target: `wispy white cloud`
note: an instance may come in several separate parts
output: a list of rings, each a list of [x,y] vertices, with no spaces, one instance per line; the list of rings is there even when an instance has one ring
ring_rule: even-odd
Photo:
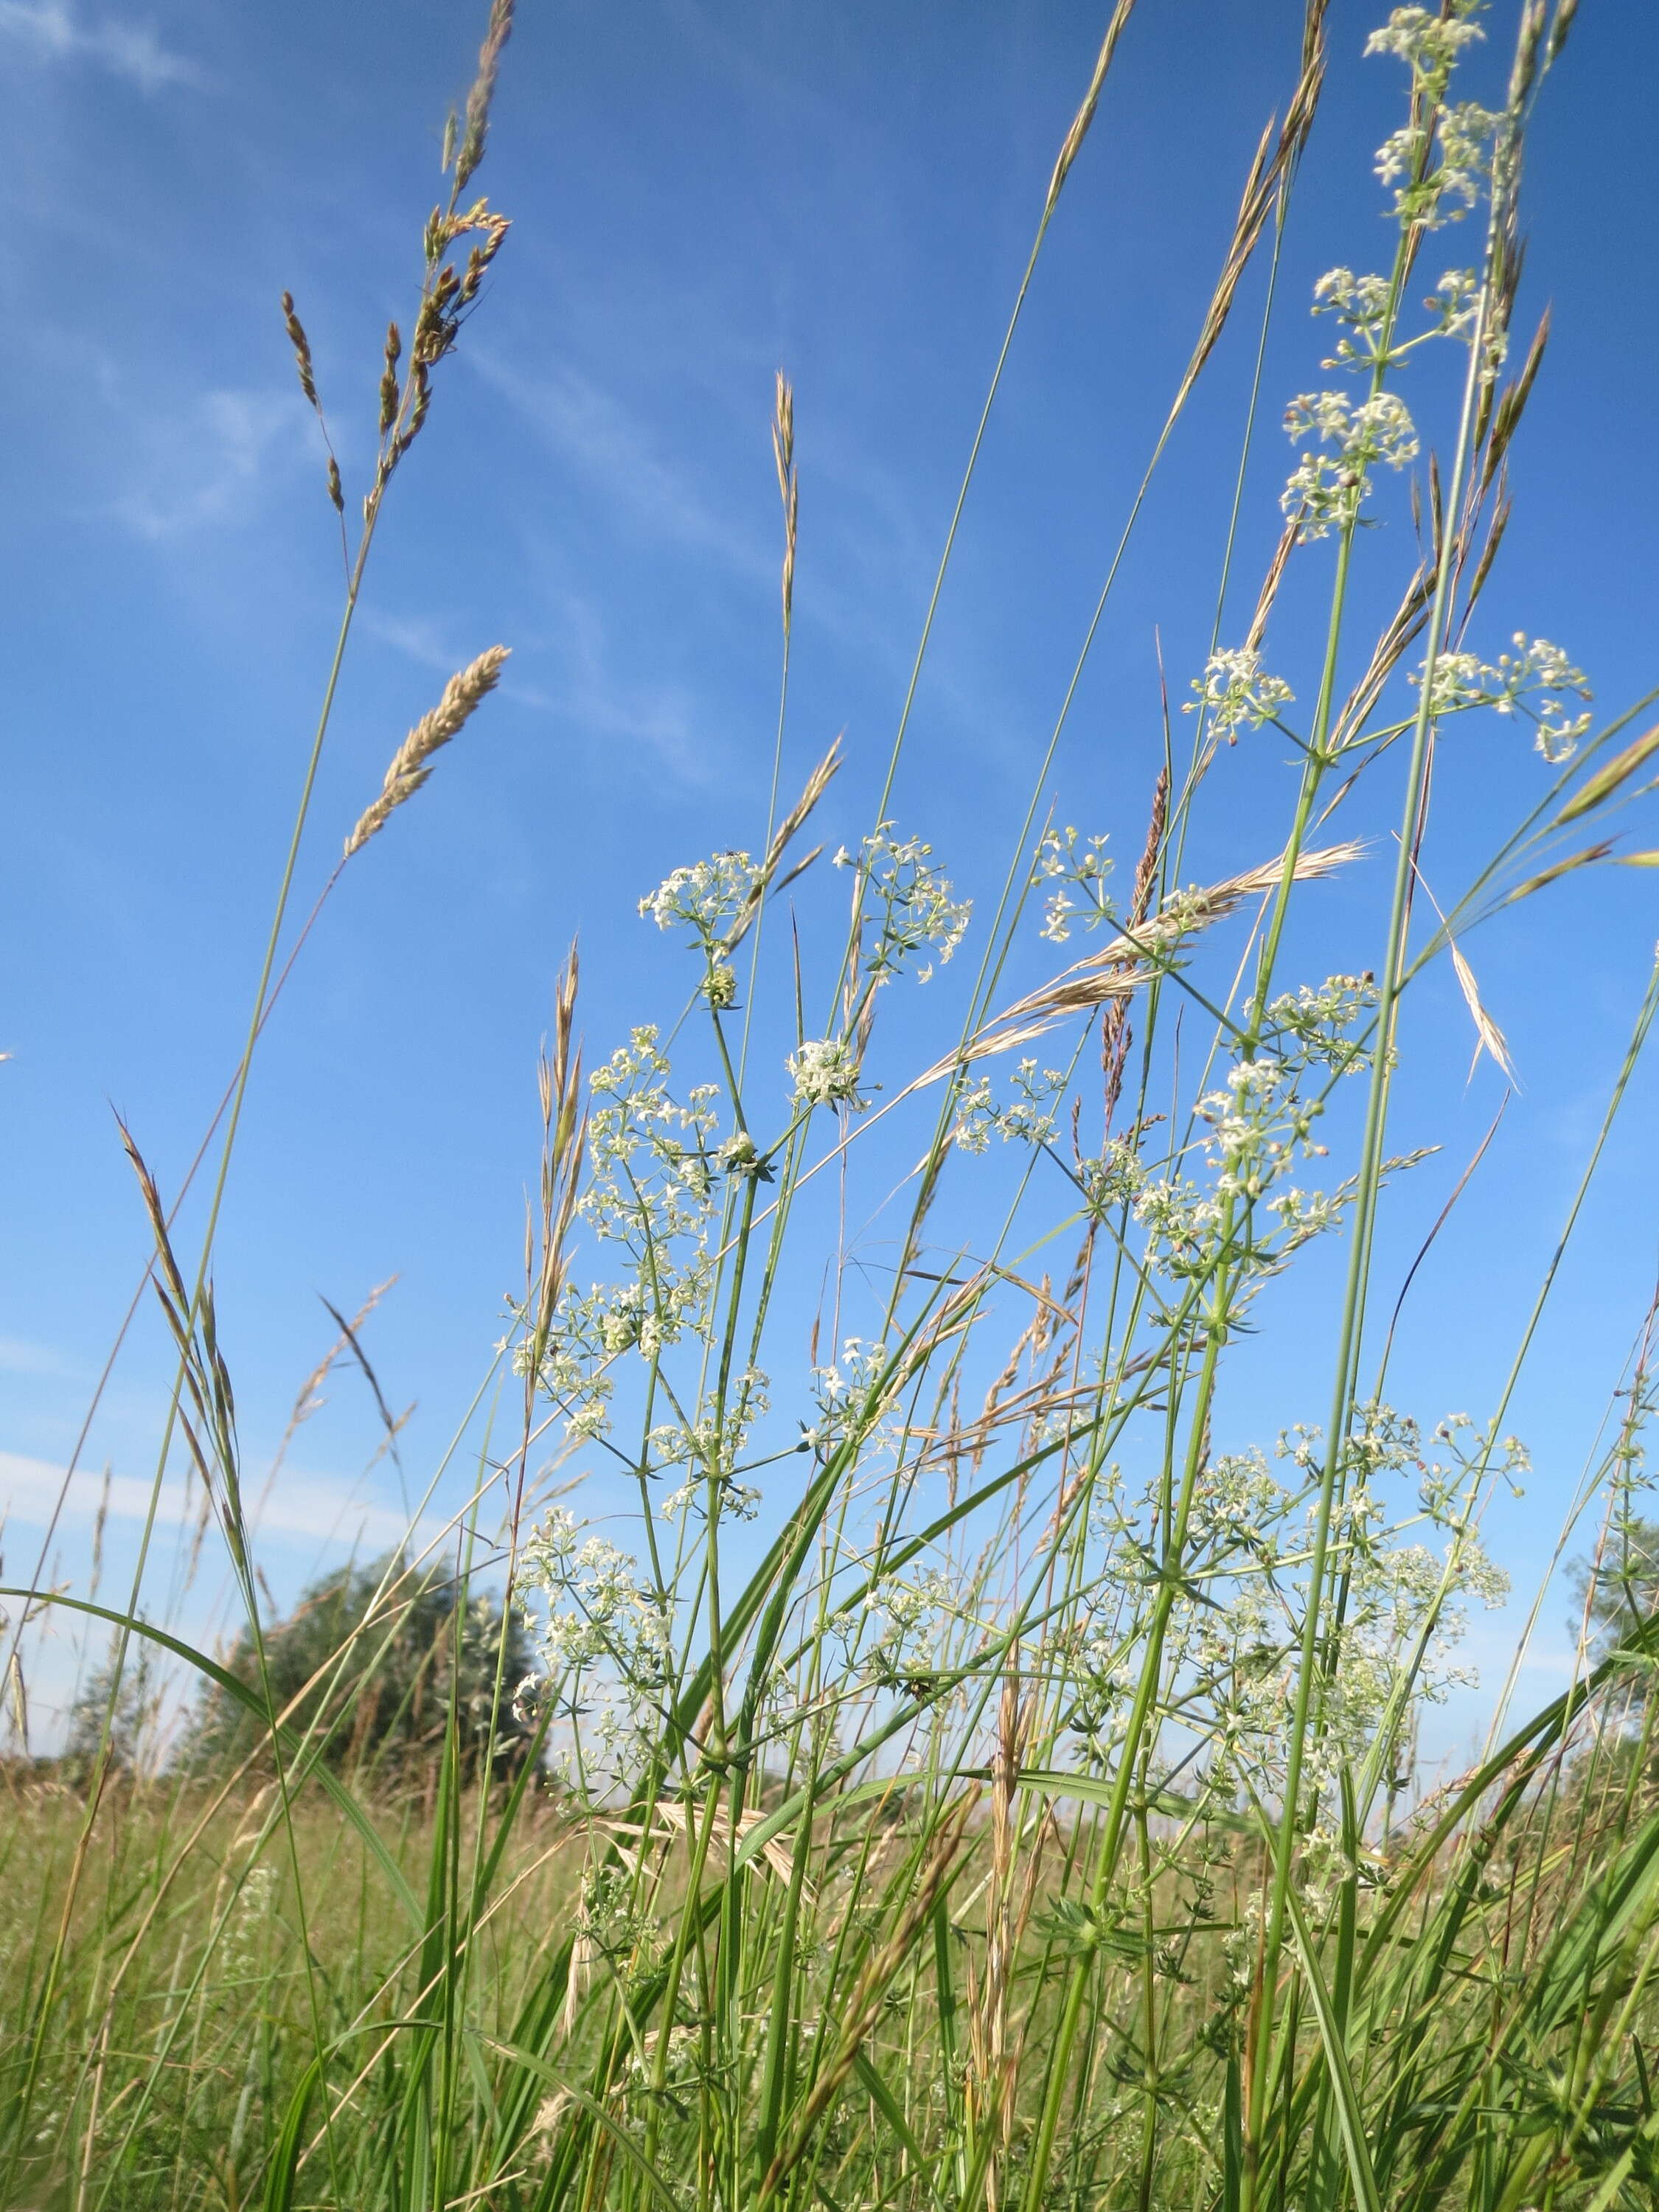
[[[107,520],[149,543],[245,519],[272,473],[312,465],[316,495],[322,498],[323,463],[313,420],[296,386],[288,381],[255,386],[204,386],[191,379],[187,366],[139,365],[119,353],[102,331],[47,317],[32,321],[21,337],[38,391],[54,398],[41,417],[51,434],[72,437],[78,461],[68,502],[82,519]],[[99,244],[124,252],[130,242],[112,230]]]
[[[539,374],[526,374],[496,355],[476,348],[470,356],[472,367],[516,408],[542,441],[603,490],[613,509],[646,535],[665,538],[715,556],[742,575],[770,579],[776,560],[703,495],[689,473],[662,455],[647,427],[622,401],[568,363],[556,363]]]
[[[698,738],[698,718],[692,697],[682,684],[623,676],[613,664],[604,617],[598,605],[584,594],[567,592],[559,610],[563,634],[559,647],[562,682],[527,702],[539,704],[593,736],[622,740],[644,748],[688,783],[707,781],[715,768],[709,747]]]
[[[114,519],[136,535],[154,542],[238,520],[248,511],[268,467],[302,439],[309,427],[300,398],[283,390],[210,390],[184,406],[141,417],[137,427],[139,453],[130,483],[109,503]]]
[[[205,73],[195,61],[165,46],[153,24],[110,15],[92,21],[82,21],[65,0],[0,0],[0,37],[40,64],[84,62],[119,77],[149,94],[174,85],[204,89],[209,82]]]
[[[645,752],[688,782],[703,782],[716,771],[709,747],[699,738],[694,700],[684,685],[626,675],[617,666],[602,611],[594,601],[578,591],[560,593],[552,607],[556,633],[538,641],[520,639],[500,691],[502,700],[554,718],[587,738],[619,740]],[[369,612],[362,619],[378,641],[420,665],[449,675],[470,657],[444,624],[429,617]],[[546,672],[538,679],[523,672],[532,666]]]
[[[450,674],[464,665],[466,655],[458,659],[451,651],[441,625],[428,618],[400,617],[367,608],[358,618],[363,629],[376,640],[422,666]]]
[[[66,1378],[77,1373],[73,1364],[54,1348],[14,1338],[0,1337],[0,1372],[38,1377]]]
[[[350,1496],[347,1485],[287,1472],[260,1509],[257,1527],[262,1534],[348,1545],[357,1541],[381,1550],[404,1540],[410,1532],[401,1511]],[[15,1453],[0,1452],[0,1515],[8,1522],[43,1528],[51,1519],[63,1488],[63,1468],[50,1462]],[[71,1527],[87,1527],[95,1518],[104,1497],[104,1476],[87,1469],[71,1478],[59,1519]],[[108,1511],[112,1522],[142,1522],[149,1512],[152,1492],[149,1480],[116,1474],[109,1478]],[[164,1484],[156,1511],[157,1522],[172,1528],[192,1525],[200,1508],[200,1490],[187,1492],[182,1483]]]

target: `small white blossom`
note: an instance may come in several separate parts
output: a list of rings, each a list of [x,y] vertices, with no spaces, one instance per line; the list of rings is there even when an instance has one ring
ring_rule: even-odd
[[[1305,544],[1358,522],[1361,505],[1370,492],[1370,469],[1378,462],[1398,470],[1418,453],[1419,445],[1410,414],[1396,394],[1384,391],[1356,405],[1340,392],[1298,394],[1285,410],[1285,427],[1291,440],[1308,437],[1335,448],[1334,454],[1307,448],[1281,495],[1281,510],[1297,522],[1298,542]]]
[[[1437,656],[1429,690],[1430,712],[1437,717],[1482,706],[1503,715],[1519,712],[1534,723],[1534,747],[1553,765],[1568,760],[1594,719],[1590,711],[1573,713],[1566,704],[1565,693],[1587,701],[1594,696],[1583,671],[1572,664],[1565,651],[1543,638],[1528,639],[1522,630],[1512,637],[1516,652],[1501,653],[1496,665],[1484,663],[1473,652],[1449,652]],[[1420,686],[1424,673],[1420,668],[1409,680]]]
[[[845,1039],[806,1040],[787,1058],[787,1066],[793,1085],[795,1103],[807,1108],[841,1103],[861,1111],[869,1103],[860,1092],[860,1069],[857,1049]]]
[[[1364,50],[1365,55],[1389,54],[1407,63],[1419,82],[1433,92],[1442,88],[1462,49],[1486,35],[1473,19],[1479,11],[1481,0],[1455,0],[1444,14],[1418,4],[1394,8],[1384,25],[1370,32]]]
[[[918,838],[898,839],[890,821],[884,821],[863,842],[855,865],[859,870],[863,935],[871,940],[861,947],[865,971],[881,985],[900,972],[913,953],[930,948],[940,962],[949,961],[965,933],[971,914],[971,902],[955,899],[950,882],[933,862],[931,845]],[[932,972],[931,964],[918,978],[924,981]]]
[[[1113,864],[1104,851],[1107,837],[1097,835],[1080,844],[1076,827],[1068,825],[1062,830],[1049,827],[1040,841],[1030,878],[1031,885],[1051,884],[1045,898],[1042,937],[1060,944],[1069,939],[1073,915],[1081,915],[1084,927],[1091,928],[1111,916],[1102,888]],[[1071,896],[1067,886],[1084,891],[1082,904]]]
[[[1036,1145],[1047,1144],[1054,1136],[1056,1121],[1049,1104],[1064,1091],[1066,1079],[1063,1072],[1051,1068],[1040,1072],[1035,1058],[1020,1060],[1012,1079],[1016,1097],[1006,1106],[995,1103],[989,1078],[982,1078],[963,1091],[951,1131],[952,1141],[966,1152],[983,1153],[994,1133],[1005,1142],[1013,1139]]]
[[[1190,687],[1199,696],[1184,708],[1185,712],[1208,711],[1212,732],[1235,744],[1239,728],[1255,728],[1276,716],[1282,707],[1292,702],[1295,696],[1286,682],[1261,672],[1260,653],[1243,647],[1212,653],[1202,679],[1195,679]]]
[[[700,943],[712,947],[723,938],[751,896],[763,872],[746,852],[728,851],[672,872],[655,890],[639,900],[639,911],[665,931],[678,926],[687,927]]]

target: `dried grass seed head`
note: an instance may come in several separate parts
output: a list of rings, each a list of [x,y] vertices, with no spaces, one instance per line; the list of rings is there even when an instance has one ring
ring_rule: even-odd
[[[298,318],[292,293],[285,289],[280,297],[286,332],[294,350],[300,383],[306,399],[314,409],[319,406],[308,338]]]
[[[490,111],[497,83],[501,52],[512,29],[515,0],[492,0],[487,31],[479,52],[477,72],[465,104],[464,125],[456,157],[455,190],[463,190],[483,157],[487,140]]]
[[[430,774],[435,753],[457,735],[483,698],[496,684],[510,649],[495,645],[450,679],[437,706],[412,727],[387,769],[381,793],[360,818],[345,845],[343,858],[349,860],[381,828],[393,811],[416,793]]]

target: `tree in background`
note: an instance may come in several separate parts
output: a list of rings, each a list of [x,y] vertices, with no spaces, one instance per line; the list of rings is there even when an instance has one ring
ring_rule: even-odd
[[[514,1692],[535,1665],[520,1620],[489,1595],[470,1595],[441,1568],[411,1569],[395,1558],[337,1570],[308,1588],[289,1618],[264,1629],[265,1667],[272,1702],[297,1735],[316,1732],[329,1766],[375,1785],[402,1790],[431,1784],[441,1768],[452,1704],[456,1712],[459,1760],[465,1778],[476,1779],[486,1763],[494,1778],[516,1773],[528,1755],[535,1723],[514,1711]],[[258,1753],[265,1729],[262,1721],[222,1688],[209,1684],[182,1747],[181,1759],[193,1771],[220,1768]],[[226,1665],[263,1698],[258,1657],[251,1632],[244,1630]]]
[[[78,1784],[86,1781],[94,1772],[107,1726],[109,1772],[127,1778],[140,1772],[148,1735],[154,1726],[158,1702],[149,1661],[135,1638],[118,1685],[115,1680],[113,1654],[82,1681],[70,1707],[60,1770],[64,1779]]]

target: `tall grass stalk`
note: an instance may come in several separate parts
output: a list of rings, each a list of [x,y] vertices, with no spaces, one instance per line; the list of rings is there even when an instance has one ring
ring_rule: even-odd
[[[453,680],[394,757],[306,921],[289,932],[336,688],[386,491],[507,229],[484,203],[461,204],[484,154],[509,0],[496,0],[423,242],[423,276],[408,356],[388,332],[375,460],[354,551],[331,445],[324,483],[347,556],[341,622],[238,1063],[198,1164],[213,1160],[198,1247],[175,1254],[183,1194],[159,1189],[132,1135],[149,1271],[177,1346],[137,1567],[125,1605],[32,1581],[12,1652],[53,1616],[113,1633],[82,1771],[13,1762],[1,1838],[7,2041],[0,2056],[0,2201],[102,2209],[350,2205],[362,2212],[1613,2212],[1659,2189],[1659,1793],[1645,1685],[1659,1651],[1650,1624],[1598,1640],[1589,1600],[1569,1686],[1436,1790],[1420,1768],[1425,1710],[1458,1680],[1455,1648],[1470,1607],[1501,1595],[1482,1529],[1526,1467],[1506,1420],[1559,1272],[1659,1008],[1657,978],[1635,1025],[1492,1416],[1430,1427],[1383,1400],[1403,1292],[1382,1279],[1383,1215],[1433,1148],[1387,1154],[1399,1073],[1421,1049],[1415,987],[1449,971],[1499,1054],[1464,946],[1566,873],[1652,855],[1620,852],[1623,812],[1649,789],[1650,700],[1598,723],[1559,648],[1525,634],[1492,659],[1475,642],[1509,518],[1505,464],[1543,356],[1509,358],[1520,267],[1522,153],[1572,20],[1571,0],[1522,0],[1503,105],[1466,95],[1482,27],[1471,0],[1396,9],[1370,42],[1380,67],[1404,69],[1401,122],[1377,160],[1395,219],[1388,270],[1329,272],[1316,295],[1333,353],[1285,415],[1300,455],[1264,538],[1252,497],[1281,252],[1328,66],[1324,0],[1311,0],[1283,123],[1268,123],[1196,338],[1063,685],[966,987],[951,964],[976,926],[925,838],[900,824],[918,778],[907,741],[994,405],[1064,191],[1132,54],[1131,0],[1119,0],[1061,144],[952,508],[868,834],[836,855],[845,900],[813,841],[847,793],[838,745],[793,805],[789,722],[799,516],[794,392],[780,374],[771,432],[782,504],[781,659],[750,852],[690,861],[640,902],[691,958],[666,1038],[647,1023],[586,1056],[574,951],[538,1075],[542,1154],[506,1336],[412,1503],[407,1543],[361,1581],[362,1605],[337,1637],[298,1643],[264,1600],[231,1381],[220,1350],[213,1255],[251,1079],[273,1005],[343,869],[412,800],[506,659],[492,647]],[[1212,366],[1261,247],[1269,264],[1186,751],[1166,679],[1145,822],[1113,825],[1139,859],[1121,895],[1095,839],[1053,811],[1060,746],[1143,509],[1199,380]],[[1433,847],[1434,763],[1469,716],[1530,730],[1553,775],[1480,856]],[[214,1656],[149,1614],[164,1486],[182,1471],[208,1500],[245,1620],[234,1652]],[[1309,1349],[1325,1420],[1285,1407],[1279,1455],[1223,1447],[1254,1341],[1303,1315],[1281,1279],[1329,1286],[1330,1340]],[[1628,1539],[1653,1403],[1650,1321],[1575,1507],[1607,1501],[1602,1554]],[[148,1763],[124,1744],[134,1644],[188,1671],[216,1717]],[[1246,747],[1262,819],[1283,777],[1282,829],[1206,885],[1183,880]],[[1450,354],[1443,468],[1400,394],[1402,363]],[[1293,685],[1270,647],[1282,590],[1319,594],[1322,641]],[[1480,210],[1480,266],[1412,302],[1432,238]],[[1347,878],[1352,970],[1309,974],[1334,875]],[[1390,848],[1350,835],[1356,794],[1396,778]],[[1245,549],[1269,547],[1249,626],[1227,627]],[[283,303],[305,396],[328,437],[302,324]],[[411,1619],[446,1623],[410,1682],[400,1658]],[[1383,580],[1396,611],[1357,642],[1357,608]],[[895,1010],[930,975],[939,1031]],[[1408,502],[1420,529],[1405,574],[1387,582]],[[339,1337],[399,1437],[358,1333]]]

